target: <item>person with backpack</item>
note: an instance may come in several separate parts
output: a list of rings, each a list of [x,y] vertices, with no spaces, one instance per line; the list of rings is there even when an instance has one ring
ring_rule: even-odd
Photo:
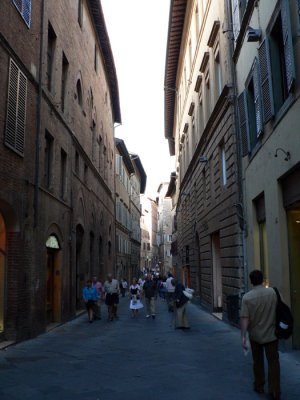
[[[252,353],[254,378],[254,391],[260,393],[264,393],[265,376],[264,367],[264,350],[268,363],[268,385],[269,399],[276,400],[280,400],[280,369],[278,349],[278,339],[275,334],[276,313],[277,303],[277,296],[274,288],[263,286],[263,273],[259,270],[253,270],[249,276],[253,289],[243,296],[240,314],[240,318],[242,346],[246,351],[248,350],[247,339],[246,335],[248,331]]]

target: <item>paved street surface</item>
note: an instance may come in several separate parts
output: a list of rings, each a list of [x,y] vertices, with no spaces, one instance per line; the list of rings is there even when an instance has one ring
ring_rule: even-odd
[[[174,330],[173,315],[167,312],[166,304],[158,299],[157,306],[157,316],[155,320],[145,318],[145,311],[142,310],[137,320],[131,318],[128,308],[128,299],[121,299],[119,321],[107,322],[106,310],[103,305],[103,319],[92,324],[87,323],[87,316],[83,315],[77,319],[35,339],[12,346],[0,352],[0,400],[26,399],[35,400],[78,400],[228,400],[266,399],[266,395],[259,395],[252,391],[251,355],[245,356],[240,346],[240,332],[192,304],[188,304],[188,316],[192,329],[188,331]],[[300,352],[285,352],[280,354],[281,359],[283,400],[300,400]]]

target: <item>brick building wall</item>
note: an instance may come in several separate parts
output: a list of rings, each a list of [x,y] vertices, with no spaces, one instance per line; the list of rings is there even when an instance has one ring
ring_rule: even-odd
[[[31,4],[31,17],[30,28],[25,24],[21,14],[12,1],[0,3],[0,89],[5,95],[0,98],[0,172],[0,211],[4,218],[7,238],[6,253],[5,314],[4,331],[0,333],[0,339],[23,340],[45,331],[47,324],[65,321],[73,317],[78,309],[82,308],[81,294],[87,278],[96,273],[102,281],[115,264],[114,156],[113,125],[120,117],[116,79],[112,56],[109,51],[103,52],[102,46],[109,46],[106,29],[95,31],[95,26],[104,25],[102,10],[96,7],[93,0],[83,1],[82,19],[79,24],[78,2],[71,0],[59,0],[53,8],[46,0],[43,18],[42,96],[40,101],[39,154],[39,164],[35,163],[35,147],[37,124],[40,30],[41,1],[33,0]],[[27,79],[27,92],[24,155],[20,156],[4,145],[8,96],[10,57]],[[51,246],[49,238],[57,242],[57,248]],[[35,172],[39,179],[35,183]]]

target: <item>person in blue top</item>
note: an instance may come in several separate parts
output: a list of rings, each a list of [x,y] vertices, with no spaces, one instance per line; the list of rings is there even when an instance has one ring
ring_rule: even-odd
[[[85,303],[88,313],[89,323],[92,323],[94,319],[94,314],[95,308],[97,303],[96,302],[99,297],[97,290],[93,285],[92,287],[92,282],[93,281],[89,280],[87,281],[87,285],[83,290],[83,299]]]

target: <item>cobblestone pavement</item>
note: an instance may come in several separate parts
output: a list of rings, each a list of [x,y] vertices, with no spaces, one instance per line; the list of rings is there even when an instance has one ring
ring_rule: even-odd
[[[53,400],[168,400],[245,400],[266,399],[266,395],[259,395],[252,391],[252,379],[251,354],[245,357],[240,345],[240,331],[217,319],[197,306],[188,304],[188,317],[192,329],[188,331],[175,330],[173,314],[167,312],[166,304],[158,299],[156,320],[146,319],[143,309],[137,319],[132,319],[128,308],[129,300],[121,298],[119,310],[120,321],[106,322],[106,309],[103,305],[103,320],[88,324],[86,314],[80,317],[32,340],[24,342],[0,351],[0,400]],[[300,400],[300,351],[280,352],[282,376],[282,400]]]

